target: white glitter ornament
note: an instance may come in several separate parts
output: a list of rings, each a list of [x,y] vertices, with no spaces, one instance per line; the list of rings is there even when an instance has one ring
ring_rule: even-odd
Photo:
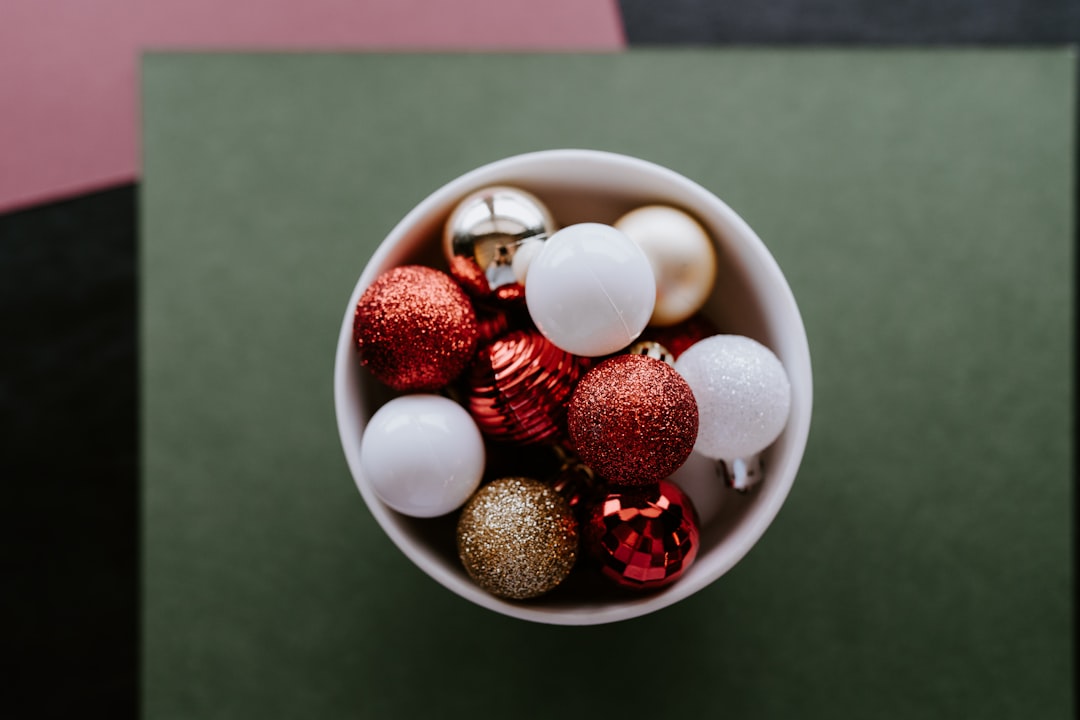
[[[464,504],[478,487],[484,470],[485,452],[482,435],[466,409],[445,397],[427,394],[414,394],[396,398],[383,405],[369,420],[361,441],[360,462],[363,471],[379,499],[396,511],[414,517],[435,517],[451,512]]]
[[[652,326],[670,326],[685,320],[702,308],[713,289],[717,266],[716,252],[709,234],[692,216],[677,208],[663,205],[650,205],[635,209],[617,220],[614,225],[642,248],[653,267],[657,284],[657,299],[650,321]]]
[[[582,223],[567,227],[552,234],[529,263],[525,288],[528,311],[541,333],[562,350],[576,355],[594,357],[613,353],[631,344],[644,329],[653,311],[656,298],[656,282],[652,267],[643,251],[624,234],[611,226],[597,223]]]
[[[723,463],[718,469],[735,488],[742,490],[760,480],[761,470],[757,455],[775,441],[786,425],[791,405],[791,385],[783,365],[773,352],[753,339],[737,335],[717,335],[698,341],[676,359],[675,368],[691,387],[699,408],[699,431],[694,451]]]

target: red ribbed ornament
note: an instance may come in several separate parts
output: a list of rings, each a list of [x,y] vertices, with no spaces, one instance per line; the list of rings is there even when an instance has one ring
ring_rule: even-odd
[[[662,480],[658,485],[617,491],[609,494],[593,507],[585,526],[584,537],[586,551],[599,565],[602,574],[622,587],[634,590],[651,590],[663,587],[677,580],[695,560],[699,545],[699,529],[696,511],[688,496],[674,483]]]
[[[466,377],[465,405],[483,433],[490,438],[521,445],[559,440],[565,433],[566,404],[579,378],[586,368],[586,360],[559,349],[535,330],[512,331],[481,349]]]

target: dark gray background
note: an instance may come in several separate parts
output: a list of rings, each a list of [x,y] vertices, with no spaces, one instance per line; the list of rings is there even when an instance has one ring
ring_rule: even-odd
[[[892,0],[888,2],[873,0],[717,0],[620,0],[628,42],[632,45],[664,43],[718,44],[828,44],[893,45],[992,44],[1031,45],[1075,42],[1080,35],[1080,3],[1064,0]]]

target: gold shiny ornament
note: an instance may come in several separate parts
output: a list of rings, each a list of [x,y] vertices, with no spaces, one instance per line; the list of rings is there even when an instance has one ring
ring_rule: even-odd
[[[443,247],[452,274],[474,296],[487,297],[493,294],[502,299],[522,298],[522,284],[527,273],[526,258],[533,253],[525,252],[515,268],[515,255],[524,245],[535,252],[536,241],[542,241],[556,229],[551,213],[540,200],[528,192],[508,186],[494,186],[479,190],[465,197],[453,211],[444,228]]]
[[[717,272],[717,257],[711,236],[695,218],[678,208],[662,205],[651,205],[635,209],[617,220],[613,225],[634,241],[646,254],[656,276],[656,301],[649,324],[653,326],[671,326],[687,319],[703,307],[713,289]]]
[[[478,490],[463,508],[457,527],[457,544],[459,556],[470,577],[485,590],[497,596],[518,600],[536,597],[552,590],[568,576],[576,561],[579,543],[578,524],[566,500],[551,486],[538,480],[522,477],[509,477],[496,480]]]

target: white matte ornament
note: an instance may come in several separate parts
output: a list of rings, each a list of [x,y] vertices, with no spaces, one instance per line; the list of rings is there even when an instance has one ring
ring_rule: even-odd
[[[716,276],[717,261],[715,248],[709,235],[698,221],[682,210],[666,205],[651,205],[635,209],[616,221],[614,226],[633,240],[646,254],[656,275],[657,297],[650,324],[656,326],[669,326],[683,321],[702,308],[712,291]]]
[[[753,339],[738,335],[716,335],[699,341],[682,353],[675,362],[675,368],[691,387],[699,408],[699,430],[695,451],[713,459],[731,460],[749,458],[765,449],[776,440],[786,425],[791,405],[791,386],[783,365],[773,352]]]
[[[361,439],[360,462],[363,471],[376,495],[387,505],[398,512],[415,517],[435,517],[451,512],[464,504],[478,487],[484,470],[485,454],[483,439],[475,423],[466,410],[453,401],[441,396],[426,394],[414,394],[396,398],[383,405],[371,418]]]
[[[562,350],[576,355],[594,357],[614,353],[632,343],[644,329],[654,309],[656,294],[655,274],[644,252],[624,234],[611,226],[597,223],[581,223],[564,228],[551,235],[529,264],[526,287],[526,301],[530,315],[543,335]]]

